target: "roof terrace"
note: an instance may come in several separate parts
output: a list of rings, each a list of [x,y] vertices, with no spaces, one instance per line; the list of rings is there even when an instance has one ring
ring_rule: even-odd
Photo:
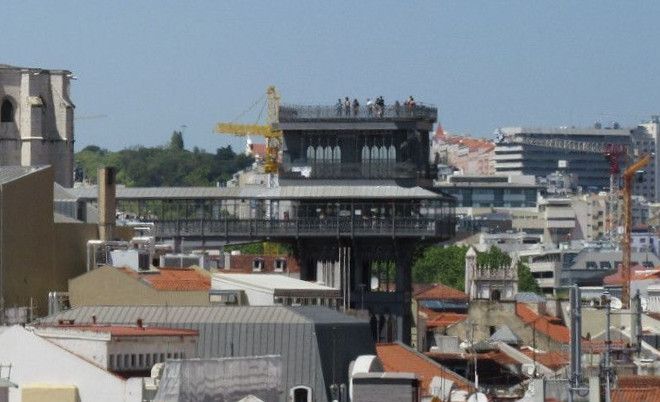
[[[346,121],[413,120],[429,120],[434,123],[437,119],[437,106],[418,103],[414,105],[399,104],[387,105],[381,108],[364,106],[353,107],[347,109],[339,105],[295,105],[289,104],[281,105],[279,109],[279,122],[301,122],[321,120]]]

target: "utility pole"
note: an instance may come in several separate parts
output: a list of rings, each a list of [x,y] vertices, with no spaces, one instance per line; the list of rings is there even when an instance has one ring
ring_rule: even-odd
[[[606,349],[604,359],[604,369],[603,367],[605,378],[605,402],[611,402],[611,365],[610,361],[611,353],[611,333],[610,329],[611,323],[610,324],[611,308],[611,298],[609,292],[605,291],[602,299],[605,306],[606,318]]]

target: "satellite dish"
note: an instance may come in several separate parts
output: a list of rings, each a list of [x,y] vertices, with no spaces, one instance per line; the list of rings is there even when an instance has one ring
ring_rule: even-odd
[[[379,289],[379,280],[376,276],[372,276],[370,286],[371,290],[374,291]]]
[[[472,394],[467,398],[467,402],[488,402],[488,397],[484,394],[480,392],[477,392]]]
[[[610,304],[611,308],[615,310],[619,310],[623,308],[623,304],[621,300],[620,299],[615,297],[611,297],[611,301]]]

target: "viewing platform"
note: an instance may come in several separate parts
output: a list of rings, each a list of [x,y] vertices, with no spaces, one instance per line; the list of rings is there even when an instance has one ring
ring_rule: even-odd
[[[336,105],[281,105],[279,111],[279,119],[280,123],[314,121],[325,120],[348,121],[409,120],[428,120],[433,122],[437,121],[437,107],[424,104],[418,103],[412,107],[402,104],[398,106],[394,105],[387,105],[381,110],[374,108],[369,108],[365,105],[361,105],[357,108],[345,109]]]

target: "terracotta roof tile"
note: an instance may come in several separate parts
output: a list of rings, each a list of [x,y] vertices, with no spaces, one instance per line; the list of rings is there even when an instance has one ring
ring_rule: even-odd
[[[582,349],[583,353],[596,354],[603,353],[607,349],[605,340],[582,340]],[[611,342],[611,350],[621,350],[627,347],[627,342],[622,339],[613,339]]]
[[[467,314],[463,314],[450,312],[436,312],[432,310],[425,308],[420,308],[420,312],[427,316],[426,324],[428,328],[442,327],[446,327],[457,323],[463,321],[468,318]]]
[[[613,389],[611,395],[611,402],[660,402],[660,388],[654,387],[648,388],[621,388]]]
[[[651,388],[655,387],[660,389],[660,376],[642,375],[618,375],[617,378],[617,386],[621,388]]]
[[[428,395],[430,384],[434,376],[448,379],[454,382],[460,388],[468,391],[473,390],[473,386],[467,380],[423,355],[418,353],[413,350],[398,343],[392,344],[377,344],[376,347],[378,357],[382,364],[385,372],[413,372],[420,378],[421,388],[420,393],[423,395]]]
[[[660,270],[655,269],[651,270],[639,264],[631,267],[631,280],[642,280],[651,279],[655,278],[660,280]],[[621,271],[621,267],[619,267],[617,272],[611,275],[609,275],[603,278],[603,284],[608,285],[615,285],[623,283],[623,279]]]
[[[564,343],[565,344],[570,342],[570,333],[567,327],[559,323],[557,317],[539,315],[526,305],[521,303],[516,303],[516,315],[526,324],[534,326],[537,331],[560,343]]]
[[[461,291],[445,285],[440,283],[434,285],[429,289],[424,290],[418,293],[414,296],[416,300],[456,300],[467,301],[468,297],[465,293]]]
[[[528,348],[524,348],[520,350],[520,351],[527,356],[535,360],[539,363],[555,371],[560,369],[566,366],[570,363],[568,358],[564,354],[557,352],[538,352],[534,353],[534,351]]]
[[[151,287],[157,290],[170,291],[208,291],[211,286],[211,280],[210,276],[200,272],[196,269],[192,268],[164,268],[159,269],[157,273],[140,273],[128,268],[119,268],[123,272],[137,279]]]

